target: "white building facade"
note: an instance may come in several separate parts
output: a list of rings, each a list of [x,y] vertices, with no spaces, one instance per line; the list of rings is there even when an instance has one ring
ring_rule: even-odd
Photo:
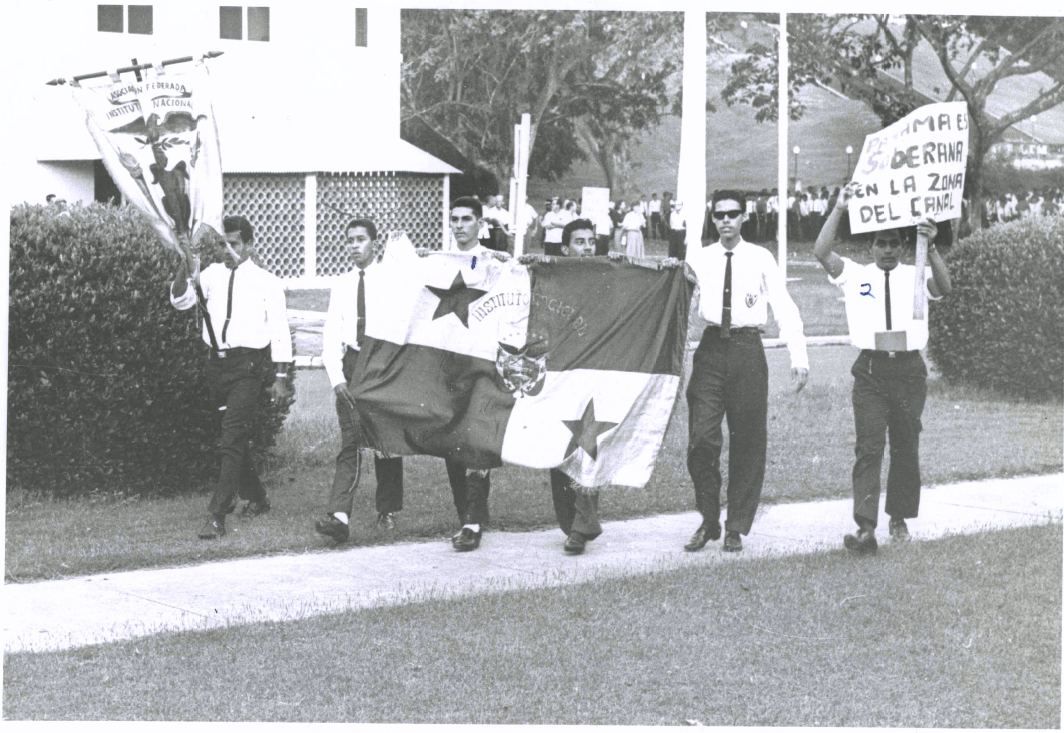
[[[99,155],[66,85],[46,86],[45,81],[122,67],[218,51],[224,55],[208,61],[220,136],[226,213],[247,215],[255,226],[257,245],[264,265],[294,287],[326,286],[346,269],[340,231],[349,214],[373,218],[380,230],[405,229],[417,246],[438,247],[449,238],[447,215],[450,175],[461,172],[399,138],[401,52],[399,8],[391,5],[315,0],[282,0],[254,6],[170,0],[148,4],[91,3],[78,0],[18,0],[2,10],[9,36],[33,38],[18,50],[27,70],[14,82],[23,128],[7,172],[14,201],[42,203],[51,192],[71,203],[106,199],[112,185],[102,168]]]

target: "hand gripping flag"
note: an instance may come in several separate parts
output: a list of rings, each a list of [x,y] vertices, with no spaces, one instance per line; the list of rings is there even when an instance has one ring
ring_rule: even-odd
[[[366,338],[353,380],[355,399],[369,444],[392,455],[426,454],[455,459],[471,468],[489,468],[508,463],[540,468],[559,467],[585,488],[611,485],[642,486],[649,480],[681,384],[690,291],[682,269],[657,271],[602,259],[562,260],[526,266],[458,253],[433,254],[395,276],[389,307],[368,308]]]
[[[74,98],[87,114],[86,124],[101,154],[105,167],[125,197],[148,216],[166,244],[187,258],[191,267],[191,251],[207,231],[221,232],[223,201],[220,150],[205,61],[201,60],[190,71],[178,72],[157,67],[153,78],[145,81],[119,81],[86,87],[72,82],[71,88]]]

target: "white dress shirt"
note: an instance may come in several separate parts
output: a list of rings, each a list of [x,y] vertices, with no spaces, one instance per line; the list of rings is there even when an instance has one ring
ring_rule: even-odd
[[[669,225],[672,230],[683,230],[687,229],[686,216],[682,211],[673,210],[670,214],[670,220]]]
[[[596,235],[602,236],[611,234],[612,222],[607,211],[601,211],[595,219]]]
[[[324,323],[322,360],[333,388],[344,383],[342,360],[347,347],[358,350],[360,346],[357,342],[357,294],[359,278],[359,269],[355,268],[341,276],[332,287],[328,311]],[[372,261],[365,269],[364,279],[367,327],[373,317],[389,307],[389,298],[399,289],[395,287],[396,279],[420,265],[420,259],[409,243],[400,240],[388,242],[382,262]],[[488,251],[479,244],[473,248],[473,252]]]
[[[786,343],[790,354],[792,367],[808,369],[808,359],[802,321],[797,307],[787,292],[784,279],[772,254],[766,249],[740,239],[732,251],[732,328],[751,327],[764,328],[767,321],[767,306],[771,305],[774,314],[780,326],[780,336]],[[710,324],[720,324],[723,301],[724,277],[727,260],[724,246],[719,242],[688,252],[687,260],[696,275],[701,293],[699,307],[699,314]]]
[[[651,200],[649,203],[649,213],[660,213],[661,209],[661,200]]]
[[[562,239],[563,227],[571,221],[570,215],[565,210],[560,210],[556,212],[550,211],[545,214],[543,219],[543,223],[545,230],[545,243],[561,243]],[[561,227],[547,228],[551,224],[560,224]]]
[[[292,341],[288,323],[284,289],[278,277],[264,270],[249,259],[237,266],[233,279],[233,288],[231,317],[226,328],[226,315],[229,303],[229,286],[231,270],[221,263],[213,263],[200,273],[200,282],[219,349],[243,347],[257,349],[270,346],[273,362],[292,362]],[[187,310],[195,306],[197,295],[190,278],[183,296],[175,297],[171,285],[170,302],[177,310]],[[202,336],[205,343],[211,344],[205,321]]]
[[[627,231],[639,231],[647,223],[642,213],[637,210],[631,210],[625,214],[624,218],[622,221],[622,228]]]
[[[842,256],[844,267],[838,278],[828,278],[843,291],[849,331],[852,344],[861,349],[875,349],[875,332],[886,331],[885,278],[884,271],[875,264],[862,265]],[[915,266],[898,263],[890,272],[891,318],[892,331],[906,331],[907,350],[919,350],[926,346],[928,338],[928,322],[926,317],[922,320],[913,320],[913,310],[915,279]],[[938,300],[928,288],[932,278],[931,268],[927,267],[924,287],[928,300]]]

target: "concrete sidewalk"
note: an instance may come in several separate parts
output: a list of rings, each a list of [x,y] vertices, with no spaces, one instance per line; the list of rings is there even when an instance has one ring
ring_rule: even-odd
[[[131,571],[25,584],[5,584],[3,597],[5,652],[55,650],[142,636],[169,630],[202,629],[268,620],[289,620],[347,609],[462,594],[574,583],[605,576],[641,573],[684,566],[702,566],[772,555],[840,550],[842,534],[853,530],[850,499],[766,506],[738,555],[723,554],[717,541],[696,554],[681,549],[701,519],[695,512],[605,523],[603,536],[591,543],[585,555],[573,557],[562,554],[563,534],[558,530],[530,532],[485,532],[479,551],[456,554],[447,542],[408,543],[308,554],[246,559],[177,568]],[[929,540],[952,534],[1044,524],[1064,516],[1064,474],[962,483],[923,489],[920,517],[908,523],[914,540]],[[877,533],[882,551],[889,551],[885,517]],[[605,491],[602,504],[609,506],[609,491]]]

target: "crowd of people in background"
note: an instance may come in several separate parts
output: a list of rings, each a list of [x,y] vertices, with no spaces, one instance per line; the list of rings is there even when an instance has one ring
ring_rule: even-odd
[[[595,223],[597,240],[595,255],[602,256],[613,250],[631,257],[645,257],[647,242],[668,241],[668,257],[686,259],[687,221],[683,203],[669,191],[642,195],[636,200],[610,201],[606,211],[583,211],[582,200],[554,197],[543,202],[542,211],[526,203],[529,238],[525,250],[559,256],[563,228],[578,217]],[[788,191],[784,211],[788,242],[810,242],[816,240],[840,194],[840,187],[810,185]],[[1029,217],[1052,216],[1064,213],[1064,191],[1054,188],[991,193],[986,197],[983,226]],[[777,188],[745,192],[746,219],[741,228],[741,239],[753,243],[767,243],[776,241],[780,214],[780,199]],[[484,207],[484,223],[479,238],[482,245],[496,251],[512,250],[512,215],[502,195],[478,196]],[[712,217],[707,210],[701,234],[703,242],[715,242],[720,238]],[[838,236],[848,238],[848,221],[844,219]],[[966,221],[969,201],[964,199],[964,217]]]
[[[1054,188],[1043,191],[1039,189],[1029,191],[1021,190],[1017,192],[993,192],[987,196],[984,204],[983,221],[984,226],[1000,223],[1004,223],[1027,217],[1054,216],[1064,212],[1064,191]]]

